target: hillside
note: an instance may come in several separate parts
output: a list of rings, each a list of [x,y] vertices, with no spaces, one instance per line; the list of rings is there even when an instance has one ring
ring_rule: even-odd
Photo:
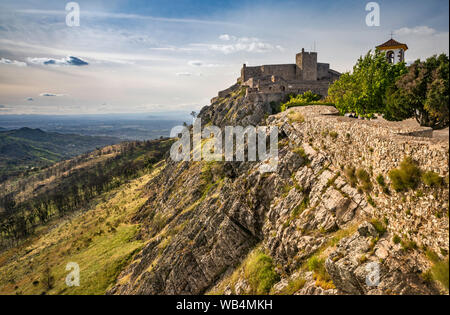
[[[39,129],[22,128],[17,130],[5,131],[0,131],[0,175],[9,175],[13,173],[33,167],[38,167],[47,166],[59,161],[85,153],[107,145],[118,143],[121,140],[111,137],[97,137],[83,136],[72,134],[62,134],[45,132]]]
[[[127,148],[123,145],[104,149],[86,157],[80,157],[34,177],[10,180],[4,184],[3,204],[11,208],[11,197],[23,215],[15,216],[18,229],[11,229],[5,219],[2,232],[4,250],[0,255],[0,294],[76,294],[369,294],[448,294],[449,204],[448,175],[449,147],[448,140],[419,137],[424,131],[399,123],[359,120],[338,116],[335,108],[328,106],[295,107],[281,113],[276,113],[277,106],[267,105],[255,96],[246,97],[245,90],[237,84],[223,97],[203,109],[199,115],[204,125],[266,125],[279,127],[279,163],[276,173],[259,173],[259,167],[265,162],[174,162],[167,154],[172,141],[137,143]],[[65,266],[68,261],[80,264],[81,286],[68,288],[64,285]],[[379,269],[379,284],[370,287],[366,281],[374,262]],[[33,220],[33,206],[45,221]],[[50,218],[44,218],[46,213],[56,213]],[[54,195],[57,191],[73,192]]]

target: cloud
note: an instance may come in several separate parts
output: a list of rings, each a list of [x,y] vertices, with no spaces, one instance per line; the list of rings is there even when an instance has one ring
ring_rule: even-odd
[[[117,13],[94,11],[83,11],[83,15],[89,17],[93,18],[116,19],[130,19],[135,21],[138,20],[144,20],[158,22],[176,23],[195,24],[215,25],[228,26],[242,26],[242,25],[225,21],[215,20],[190,19],[188,18],[172,18],[153,16],[135,14]],[[64,16],[68,13],[66,11],[50,10],[27,9],[23,10],[16,10],[16,12],[25,14],[48,15],[60,15]]]
[[[275,51],[284,51],[283,47],[279,45],[273,45],[254,37],[237,37],[227,34],[219,35],[219,39],[228,43],[226,44],[192,44],[195,46],[206,47],[208,50],[221,52],[225,54],[229,54],[241,52],[258,53],[263,53]]]
[[[221,40],[225,41],[229,41],[233,39],[234,41],[236,38],[236,37],[228,35],[229,34],[222,34],[224,35],[220,35],[219,38]]]
[[[408,35],[432,35],[436,33],[436,30],[430,27],[426,26],[418,26],[410,28],[408,27],[404,27],[399,29],[394,32],[395,35],[403,36]]]
[[[188,62],[188,65],[195,67],[206,67],[210,68],[215,67],[220,67],[220,65],[216,64],[203,63],[205,62],[198,60],[193,60]]]
[[[58,97],[65,96],[65,94],[61,94],[49,93],[42,93],[38,96],[45,97]]]
[[[23,62],[15,60],[6,59],[4,58],[0,58],[0,64],[4,64],[17,66],[21,67],[25,67],[28,65],[24,62]]]
[[[4,105],[0,105],[0,109],[1,108],[3,109],[7,107]]]
[[[204,64],[203,63],[202,61],[190,61],[187,63],[191,66],[196,66],[200,67]]]
[[[28,62],[39,65],[43,65],[66,66],[84,66],[89,64],[89,63],[77,57],[72,56],[68,56],[68,57],[60,59],[44,58],[28,58]]]
[[[26,98],[27,101],[33,101],[35,100],[31,97]]]
[[[175,74],[177,75],[175,76],[184,77],[188,77],[193,75],[192,73],[188,72],[180,72]]]

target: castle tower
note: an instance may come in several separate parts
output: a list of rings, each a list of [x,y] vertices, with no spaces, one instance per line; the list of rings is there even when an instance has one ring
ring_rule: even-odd
[[[301,53],[297,54],[296,57],[297,72],[296,76],[298,80],[313,81],[317,80],[317,52],[305,52],[303,47]]]
[[[395,40],[392,37],[391,39],[384,43],[376,47],[379,50],[385,52],[388,62],[394,64],[405,61],[405,51],[408,50],[408,46],[406,44],[400,43]]]

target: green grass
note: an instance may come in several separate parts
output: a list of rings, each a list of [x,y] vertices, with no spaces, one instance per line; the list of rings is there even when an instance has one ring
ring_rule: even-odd
[[[257,247],[249,253],[245,259],[241,263],[234,271],[231,275],[227,277],[212,291],[207,292],[207,294],[216,295],[222,295],[226,287],[230,287],[233,294],[236,294],[235,290],[236,290],[235,286],[240,280],[244,280],[249,284],[249,289],[242,294],[259,295],[266,295],[270,293],[273,286],[276,283],[281,279],[275,270],[273,262],[271,257],[262,251],[261,247]]]
[[[148,174],[121,186],[115,190],[104,194],[95,199],[91,208],[86,211],[77,213],[72,217],[55,220],[40,228],[40,233],[22,245],[4,252],[1,257],[12,257],[0,263],[0,294],[82,294],[92,294],[97,295],[104,294],[110,286],[114,284],[119,274],[129,262],[136,252],[140,250],[144,244],[141,240],[135,239],[141,226],[130,223],[135,214],[147,200],[146,194],[141,194],[142,190],[151,178],[157,174],[156,169],[152,174]],[[80,287],[66,287],[65,278],[70,272],[65,270],[68,262],[76,262],[80,268]]]
[[[376,204],[372,197],[369,195],[368,194],[367,199],[368,204],[369,204],[374,208],[376,208]]]
[[[442,261],[436,253],[430,250],[426,250],[426,255],[430,260],[433,264],[432,268],[426,273],[427,280],[432,280],[439,281],[449,291],[449,261],[448,257]]]
[[[297,154],[303,158],[304,160],[304,165],[309,164],[310,162],[309,158],[308,157],[303,148],[304,147],[298,147],[294,149],[293,152]]]
[[[431,269],[431,273],[433,277],[433,279],[438,281],[441,282],[446,289],[449,290],[449,260],[448,258],[445,260],[434,263],[433,267]]]
[[[443,178],[439,176],[440,175],[432,171],[428,171],[428,172],[423,173],[422,178],[423,183],[427,186],[432,187],[437,187],[442,186],[442,185],[444,182]]]
[[[308,208],[309,204],[309,197],[307,196],[303,198],[300,204],[295,207],[292,213],[292,217],[295,218],[297,218],[302,212]]]
[[[244,270],[244,273],[249,282],[249,283],[252,288],[253,293],[260,295],[264,294],[268,294],[273,285],[280,280],[279,275],[275,272],[273,263],[272,258],[261,251],[255,251],[250,257]]]
[[[306,282],[306,281],[304,278],[300,277],[297,278],[289,281],[287,286],[284,288],[279,292],[277,293],[280,295],[292,295],[303,288]]]
[[[369,222],[372,224],[379,235],[380,236],[384,235],[387,230],[386,225],[382,222],[377,219],[373,219]]]
[[[49,293],[56,294],[71,294],[102,295],[110,286],[114,284],[119,274],[127,264],[134,254],[138,250],[143,246],[143,242],[134,240],[137,230],[137,226],[120,226],[112,237],[107,235],[100,238],[85,250],[80,253],[70,257],[70,261],[78,263],[80,267],[80,287],[66,287],[63,281],[58,282],[63,283]],[[62,266],[58,266],[54,272],[60,280],[68,274]]]
[[[326,270],[325,265],[325,258],[320,258],[320,257],[316,255],[308,259],[307,263],[308,269],[314,273],[314,277],[316,281],[316,285],[321,287],[324,289],[333,289],[334,285],[330,276]]]

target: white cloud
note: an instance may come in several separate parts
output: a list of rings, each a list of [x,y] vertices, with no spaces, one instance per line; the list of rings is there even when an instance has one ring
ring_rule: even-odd
[[[222,34],[224,35],[221,35],[220,34],[219,39],[225,41],[235,40],[236,38],[235,36],[231,36],[227,34]]]
[[[192,73],[188,72],[180,72],[175,74],[177,75],[175,76],[184,77],[192,76]]]
[[[403,36],[408,35],[432,35],[436,33],[436,30],[430,27],[426,26],[417,26],[412,28],[406,27],[404,27],[399,29],[394,32],[395,35]]]
[[[24,62],[18,61],[17,60],[13,60],[2,58],[0,58],[0,64],[12,65],[21,67],[25,67],[28,65]]]
[[[47,93],[42,93],[38,96],[45,97],[58,97],[65,96],[65,94],[59,94],[51,93],[45,92]]]
[[[240,38],[226,34],[224,34],[218,37],[223,41],[230,42],[226,44],[192,44],[195,46],[205,47],[209,50],[221,52],[225,54],[230,54],[239,52],[260,53],[264,53],[278,50],[283,52],[283,47],[279,45],[273,45],[254,37],[240,37]]]

